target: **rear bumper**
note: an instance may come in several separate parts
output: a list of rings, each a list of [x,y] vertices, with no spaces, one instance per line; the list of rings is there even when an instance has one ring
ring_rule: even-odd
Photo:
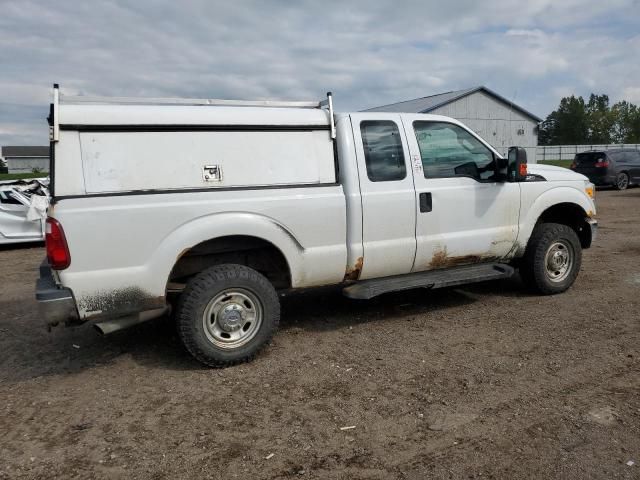
[[[615,177],[612,178],[608,177],[588,177],[591,182],[592,183],[597,186],[608,186],[615,185],[616,181]]]
[[[36,290],[35,294],[38,305],[39,316],[49,325],[55,325],[62,321],[66,322],[73,321],[78,319],[78,313],[72,291],[67,288],[58,286],[55,281],[50,267],[45,259],[40,266],[40,277],[36,283]]]
[[[597,186],[602,186],[615,185],[616,181],[616,177],[615,174],[608,174],[610,173],[602,174],[596,174],[590,173],[586,174],[578,171],[578,173],[582,173],[584,175],[588,178],[590,182]]]

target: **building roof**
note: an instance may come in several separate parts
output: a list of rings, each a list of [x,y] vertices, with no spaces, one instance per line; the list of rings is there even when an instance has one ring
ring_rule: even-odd
[[[2,146],[2,156],[7,157],[49,157],[49,146]]]
[[[472,94],[481,91],[501,102],[538,122],[542,122],[542,119],[484,86],[479,86],[461,90],[448,92],[381,106],[365,110],[364,111],[390,112],[405,113],[429,113],[438,108]]]

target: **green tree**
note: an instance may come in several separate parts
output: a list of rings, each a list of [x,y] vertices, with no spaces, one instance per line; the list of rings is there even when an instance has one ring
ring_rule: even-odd
[[[539,145],[584,144],[640,143],[640,108],[626,101],[622,101],[610,106],[608,94],[591,94],[587,103],[581,96],[572,96],[562,98],[558,107],[539,125]]]
[[[615,143],[640,143],[640,108],[626,101],[622,101],[613,105],[612,109],[612,113],[615,119],[614,132],[613,134]]]
[[[539,135],[539,142],[544,145],[571,144],[584,143],[589,134],[588,118],[586,106],[583,97],[577,97],[573,96],[562,98],[558,109],[552,112],[540,126]]]
[[[586,106],[586,110],[588,130],[587,143],[594,144],[609,144],[613,142],[615,119],[609,106],[609,98],[606,94],[598,95],[592,93]]]

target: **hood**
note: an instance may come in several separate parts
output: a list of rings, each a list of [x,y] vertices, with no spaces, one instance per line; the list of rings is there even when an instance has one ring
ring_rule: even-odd
[[[543,177],[548,181],[575,181],[584,180],[588,181],[587,177],[581,174],[575,172],[567,168],[543,164],[528,164],[527,169],[529,174],[539,175]]]

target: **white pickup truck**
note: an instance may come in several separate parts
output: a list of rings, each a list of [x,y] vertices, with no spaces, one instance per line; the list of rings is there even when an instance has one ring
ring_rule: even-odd
[[[366,299],[391,291],[420,287],[435,288],[511,276],[517,268],[526,284],[543,294],[559,293],[572,286],[581,266],[581,250],[590,246],[596,233],[594,186],[583,176],[555,166],[527,165],[524,149],[510,148],[508,159],[455,119],[435,115],[391,113],[334,113],[330,94],[321,102],[256,102],[180,99],[103,98],[62,95],[56,85],[49,119],[51,138],[51,197],[46,234],[47,259],[42,265],[36,295],[48,324],[92,321],[103,334],[173,312],[184,346],[203,364],[220,367],[251,359],[271,337],[280,322],[279,292],[341,283],[348,298]]]

